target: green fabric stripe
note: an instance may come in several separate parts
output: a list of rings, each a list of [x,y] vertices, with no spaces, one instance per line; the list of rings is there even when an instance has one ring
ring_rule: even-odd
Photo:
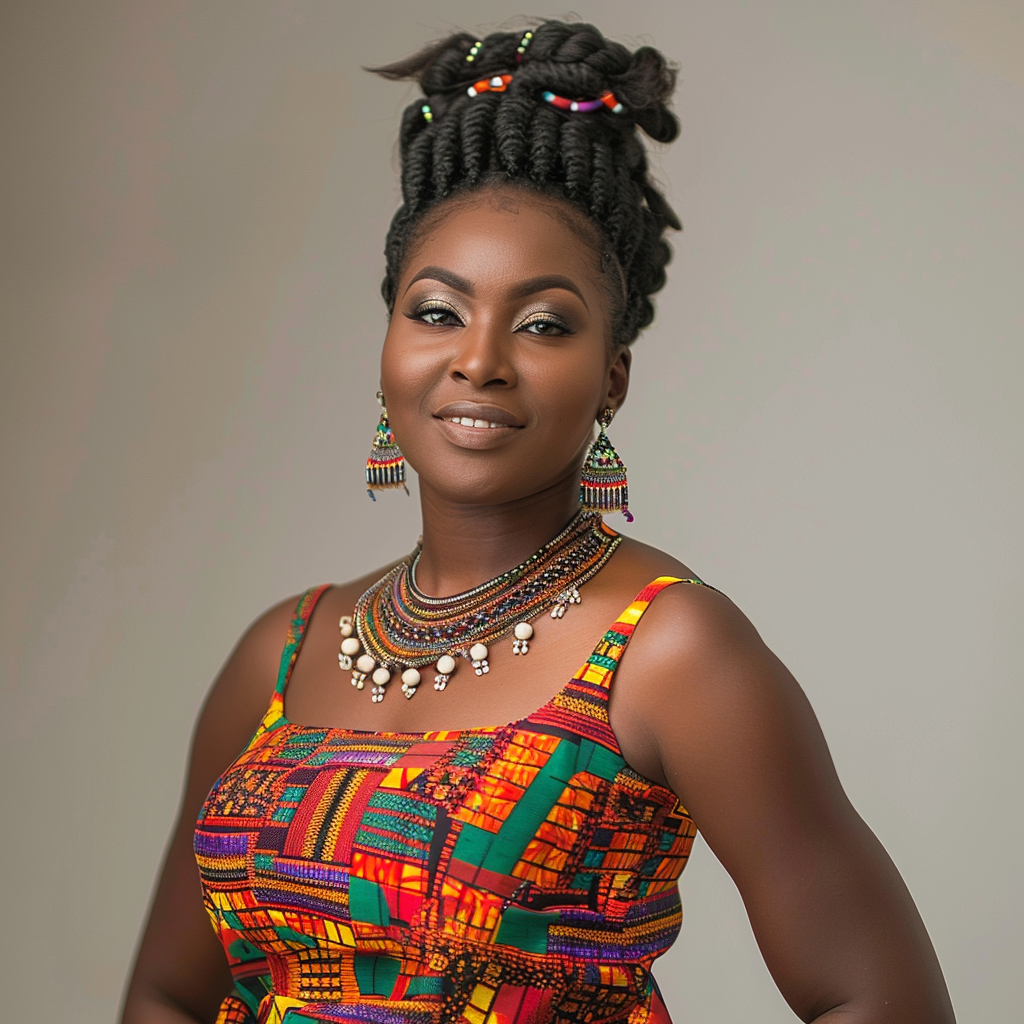
[[[611,782],[627,764],[622,758],[606,748],[587,739],[582,739],[580,743],[577,761],[577,771],[586,771]]]
[[[375,882],[352,875],[349,880],[349,907],[352,920],[384,926],[390,924],[390,915],[385,896],[380,886]]]
[[[353,959],[353,964],[358,986],[361,994],[370,995],[390,996],[398,976],[400,965],[396,958],[385,956],[378,956],[356,953]]]
[[[430,826],[436,821],[436,805],[424,802],[420,797],[412,797],[400,792],[382,790],[378,789],[372,795],[368,804],[368,809],[392,811],[408,815]]]
[[[485,869],[508,875],[521,856],[529,840],[534,837],[540,825],[559,798],[574,770],[579,749],[576,743],[566,739],[562,739],[509,814],[499,830],[481,865]]]
[[[429,844],[433,834],[433,830],[430,826],[406,820],[384,812],[376,812],[368,810],[363,815],[361,820],[363,826],[372,826],[400,838],[425,844]]]
[[[273,990],[271,975],[267,974],[236,981],[234,988],[234,993],[248,1008],[255,1019],[258,1014],[259,1006],[265,996]]]
[[[444,978],[439,976],[412,977],[409,981],[406,995],[409,999],[420,996],[439,995],[444,994]]]
[[[557,911],[540,912],[528,910],[512,905],[504,911],[496,938],[497,943],[506,944],[527,952],[541,954],[547,953],[548,937],[548,930],[551,925],[559,923],[561,914]]]
[[[355,841],[360,847],[380,853],[386,853],[421,861],[425,859],[427,855],[426,844],[418,846],[402,841],[401,837],[391,836],[382,836],[370,833],[361,829],[356,834]]]
[[[464,823],[452,853],[454,859],[479,867],[482,863],[495,838],[494,834],[470,823]]]

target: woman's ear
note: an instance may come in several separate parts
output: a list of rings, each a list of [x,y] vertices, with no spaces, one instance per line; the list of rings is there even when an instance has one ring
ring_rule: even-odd
[[[632,354],[631,349],[624,345],[618,345],[608,370],[605,406],[617,411],[625,400],[628,390]]]

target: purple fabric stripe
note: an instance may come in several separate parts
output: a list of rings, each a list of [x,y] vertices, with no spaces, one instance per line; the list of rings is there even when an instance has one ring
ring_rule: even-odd
[[[244,855],[248,852],[249,834],[244,832],[232,832],[228,833],[210,832],[197,830],[194,839],[194,848],[197,853],[207,856],[219,856]]]
[[[355,1022],[359,1024],[431,1024],[437,1020],[438,1014],[436,1003],[429,1008],[422,1010],[415,1009],[410,1006],[411,1000],[402,1000],[400,1008],[390,1008],[385,1004],[379,1002],[357,1003],[348,1003],[320,1002],[314,1005],[307,1005],[300,1010],[294,1011],[295,1017],[336,1023]]]
[[[323,863],[282,859],[275,857],[273,863],[274,873],[305,881],[327,883],[340,887],[347,886],[349,877],[348,871],[336,866]]]
[[[324,898],[319,898],[289,890],[280,890],[267,886],[254,886],[252,891],[255,898],[261,904],[275,908],[295,909],[304,910],[334,921],[350,922],[347,900],[345,903]]]
[[[396,751],[392,752],[347,750],[332,753],[324,759],[324,764],[337,765],[351,764],[389,767],[397,761],[404,753]]]
[[[589,941],[549,934],[547,948],[548,955],[557,954],[578,961],[606,962],[611,961],[636,963],[660,955],[673,941],[679,930],[677,926],[669,932],[653,934],[642,941],[628,944],[615,944],[605,943],[595,936],[595,941]]]

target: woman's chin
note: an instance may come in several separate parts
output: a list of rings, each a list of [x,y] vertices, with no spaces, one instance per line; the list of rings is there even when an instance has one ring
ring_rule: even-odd
[[[489,471],[477,465],[467,468],[467,472],[454,472],[417,474],[420,493],[426,500],[441,502],[453,506],[476,507],[493,507],[517,504],[550,492],[552,488],[544,487],[538,488],[536,480],[527,471],[504,465]],[[573,493],[579,484],[573,483]]]

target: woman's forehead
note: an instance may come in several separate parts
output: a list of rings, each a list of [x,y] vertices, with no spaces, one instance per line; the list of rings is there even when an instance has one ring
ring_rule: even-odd
[[[464,276],[471,277],[505,271],[569,274],[600,288],[601,264],[595,229],[590,227],[583,216],[570,209],[567,204],[522,190],[504,189],[475,193],[448,204],[424,225],[407,257],[404,276],[414,275],[422,265],[444,263]]]

